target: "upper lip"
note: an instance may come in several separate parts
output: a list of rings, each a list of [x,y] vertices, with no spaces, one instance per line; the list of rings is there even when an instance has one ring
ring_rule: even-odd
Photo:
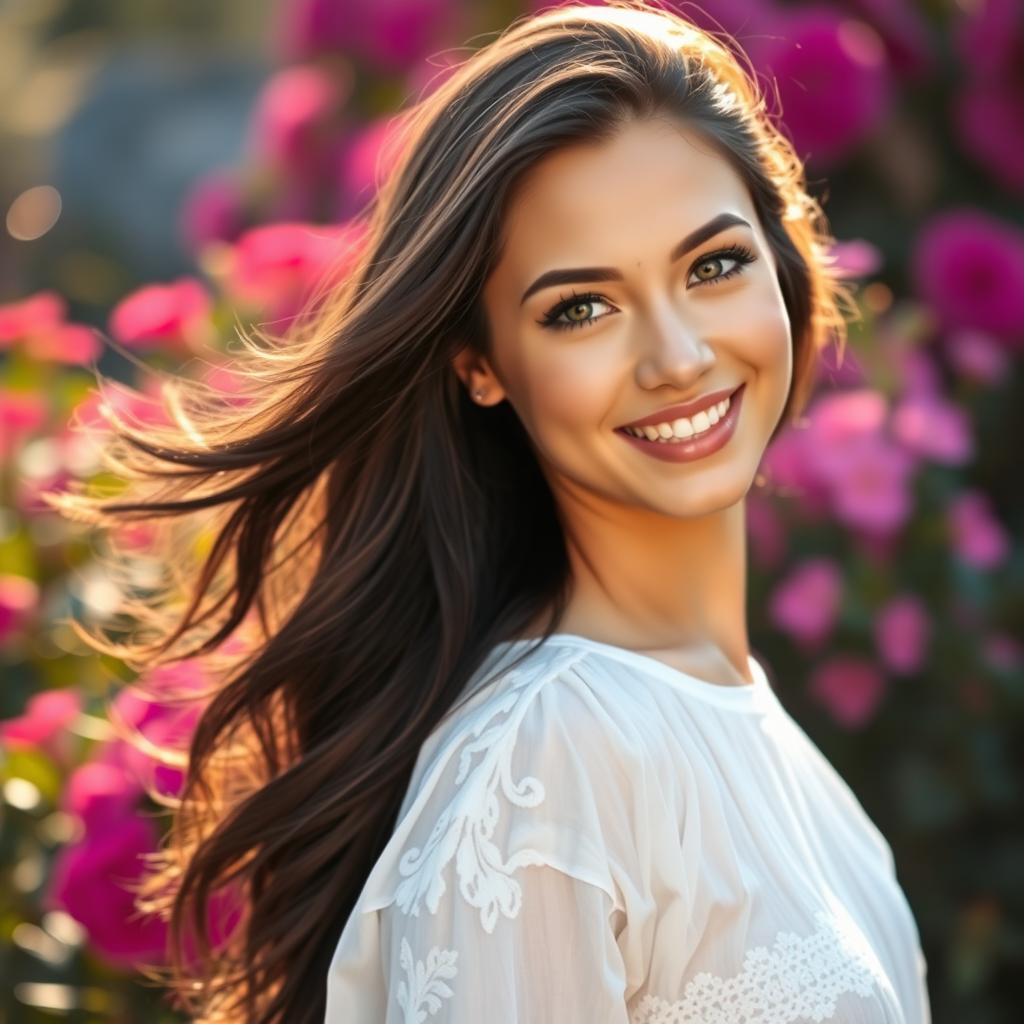
[[[659,424],[665,422],[671,422],[682,417],[688,418],[699,412],[717,404],[724,399],[736,393],[742,385],[738,385],[705,394],[691,401],[666,407],[645,417],[623,425],[623,427],[640,427]]]

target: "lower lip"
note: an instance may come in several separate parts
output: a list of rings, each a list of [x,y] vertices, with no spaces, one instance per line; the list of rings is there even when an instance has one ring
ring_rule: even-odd
[[[734,433],[738,419],[742,399],[745,389],[745,383],[730,397],[730,405],[725,415],[714,425],[697,437],[684,440],[657,442],[636,437],[620,429],[615,429],[617,433],[644,453],[664,461],[677,462],[686,462],[702,458],[715,452],[727,444]]]

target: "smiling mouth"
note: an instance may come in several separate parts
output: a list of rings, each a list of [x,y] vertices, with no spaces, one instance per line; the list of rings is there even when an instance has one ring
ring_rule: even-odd
[[[626,426],[615,429],[632,437],[653,442],[670,443],[697,439],[709,432],[727,415],[743,384],[734,392],[717,403],[688,417],[679,417],[643,427],[632,427]]]

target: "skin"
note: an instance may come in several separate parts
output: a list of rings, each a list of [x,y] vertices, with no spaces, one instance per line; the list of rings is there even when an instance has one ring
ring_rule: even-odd
[[[484,304],[494,338],[491,360],[465,348],[453,359],[453,368],[482,406],[509,400],[528,433],[564,519],[572,574],[571,598],[557,629],[642,653],[706,681],[727,685],[751,684],[747,623],[745,499],[785,403],[792,377],[791,331],[771,251],[742,178],[705,140],[677,121],[662,116],[629,122],[610,140],[569,146],[540,160],[523,179],[508,208],[500,259],[484,286]],[[745,382],[746,387],[735,435],[721,450],[692,462],[670,463],[645,455],[613,430],[677,402]],[[623,280],[549,285],[520,302],[529,285],[546,270],[600,266],[619,268]],[[668,255],[685,235],[726,210],[742,217],[752,226],[730,226],[671,263]],[[565,331],[540,326],[544,314],[575,293],[601,297],[577,302],[557,316],[560,322],[588,321]],[[713,253],[738,242],[757,257],[747,266]],[[541,618],[524,635],[539,635]],[[710,284],[738,266],[739,272]]]

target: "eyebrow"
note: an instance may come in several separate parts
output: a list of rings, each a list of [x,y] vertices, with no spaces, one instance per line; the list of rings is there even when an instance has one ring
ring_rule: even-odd
[[[541,275],[527,288],[522,297],[521,305],[533,294],[541,289],[556,285],[601,281],[621,281],[624,275],[617,269],[612,267],[590,267],[551,270]],[[669,262],[673,263],[699,245],[731,226],[740,225],[750,228],[749,222],[735,214],[726,212],[718,215],[684,237],[674,248],[670,254]]]

